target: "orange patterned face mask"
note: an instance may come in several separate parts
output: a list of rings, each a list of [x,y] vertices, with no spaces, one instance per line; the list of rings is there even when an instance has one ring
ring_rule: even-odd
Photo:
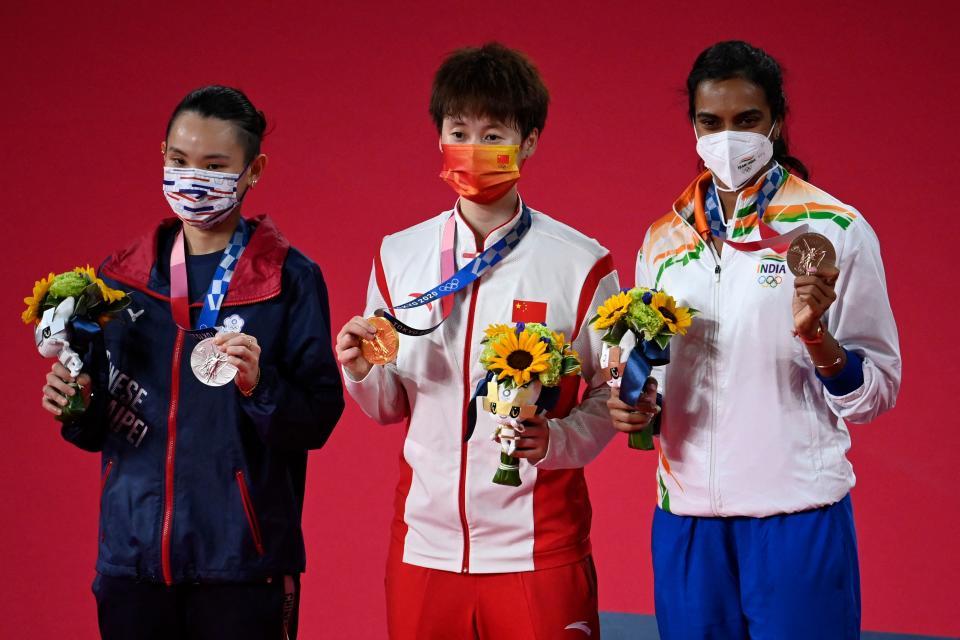
[[[439,177],[446,182],[461,196],[479,204],[489,204],[503,197],[520,178],[520,170],[518,164],[519,145],[452,144],[442,144],[443,168]]]

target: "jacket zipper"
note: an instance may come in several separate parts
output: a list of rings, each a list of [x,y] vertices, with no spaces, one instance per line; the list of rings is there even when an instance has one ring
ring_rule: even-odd
[[[101,500],[102,500],[105,489],[107,482],[112,470],[114,463],[112,459],[108,459],[107,463],[104,470],[102,474],[100,488],[100,496]]]
[[[464,362],[464,397],[462,431],[461,441],[465,438],[467,431],[467,415],[472,395],[470,387],[470,357],[474,316],[480,285],[480,280],[473,282],[466,331]],[[469,529],[466,512],[466,481],[468,442],[461,442],[460,476],[459,480],[458,503],[464,543],[461,569],[461,573],[469,573],[470,542]]]
[[[468,449],[468,442],[463,441],[466,436],[468,426],[467,417],[472,396],[470,366],[470,359],[474,318],[481,280],[477,279],[472,285],[471,297],[469,305],[465,339],[465,347],[463,364],[464,386],[464,395],[461,444],[461,452],[458,497],[458,505],[463,537],[463,553],[461,567],[461,573],[469,573],[470,543],[469,526],[466,513],[466,480]],[[479,256],[485,249],[485,238],[476,252]]]
[[[236,470],[235,476],[239,489],[243,506],[257,553],[262,557],[265,553],[258,519],[252,502],[242,470]]]
[[[717,455],[716,448],[718,413],[720,368],[719,359],[716,355],[714,361],[713,397],[711,402],[710,445],[709,476],[708,484],[711,509],[714,515],[720,515],[716,498],[717,491],[716,466],[716,459]],[[715,260],[713,296],[714,308],[717,319],[714,338],[714,345],[719,344],[720,324],[720,285],[721,273],[720,256],[718,252],[711,250]]]
[[[164,581],[168,586],[173,584],[171,565],[170,540],[172,526],[174,502],[174,481],[176,433],[176,419],[179,397],[180,364],[184,339],[184,331],[178,327],[172,358],[170,402],[167,427],[167,442],[165,462],[164,485],[164,509],[161,533],[161,562]]]
[[[114,464],[113,459],[108,459],[107,463],[101,477],[100,490],[100,502],[101,514],[103,511],[103,499],[105,488]],[[100,536],[100,542],[104,542],[106,538],[106,518],[104,517],[102,521]]]

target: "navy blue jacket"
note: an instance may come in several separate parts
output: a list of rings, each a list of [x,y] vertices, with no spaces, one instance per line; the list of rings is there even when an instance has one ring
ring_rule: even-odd
[[[344,408],[339,369],[332,354],[327,292],[319,267],[289,244],[267,216],[249,220],[254,230],[234,275],[220,313],[219,322],[242,323],[242,332],[254,336],[262,347],[260,381],[251,397],[245,399],[234,384],[210,388],[196,379],[190,367],[190,353],[197,340],[174,323],[169,300],[169,248],[180,223],[175,218],[163,222],[159,229],[109,258],[101,267],[101,276],[109,286],[129,292],[132,302],[103,332],[108,358],[93,358],[94,397],[85,416],[61,428],[64,438],[84,449],[103,452],[98,573],[173,584],[187,582],[239,582],[302,572],[306,564],[301,524],[308,450],[323,446]],[[190,305],[195,317],[200,303]]]

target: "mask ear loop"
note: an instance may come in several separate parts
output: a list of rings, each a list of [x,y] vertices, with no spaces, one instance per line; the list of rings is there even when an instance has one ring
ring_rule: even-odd
[[[231,211],[236,210],[240,206],[250,190],[253,188],[255,181],[251,181],[248,185],[241,196],[239,196],[237,202],[235,206],[231,208]],[[251,160],[237,176],[237,183],[248,170],[252,164],[254,160]]]

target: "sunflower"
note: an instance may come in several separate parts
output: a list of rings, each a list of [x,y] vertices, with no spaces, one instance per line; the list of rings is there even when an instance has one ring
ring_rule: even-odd
[[[121,299],[126,295],[124,292],[113,289],[107,286],[97,275],[95,270],[89,265],[75,268],[74,271],[83,275],[92,283],[97,284],[104,302],[110,304]]]
[[[39,319],[39,309],[55,277],[54,273],[50,272],[48,277],[35,282],[32,296],[24,297],[24,303],[28,306],[22,313],[21,318],[25,324],[36,323]]]
[[[507,324],[492,324],[485,329],[484,331],[486,338],[493,339],[503,334],[512,333],[513,329]]]
[[[626,313],[632,299],[629,294],[621,292],[609,298],[598,308],[597,312],[598,316],[593,323],[594,328],[599,330],[611,327],[619,321]]]
[[[511,377],[517,388],[531,381],[532,374],[537,374],[545,370],[548,365],[549,357],[546,351],[548,345],[536,334],[525,330],[517,334],[513,332],[501,335],[500,339],[492,345],[498,356],[490,360],[490,370],[500,369],[498,380]]]
[[[674,334],[685,335],[687,328],[692,324],[692,316],[687,307],[678,307],[674,298],[661,291],[654,293],[651,301],[650,306],[658,310],[663,317],[668,330]]]

